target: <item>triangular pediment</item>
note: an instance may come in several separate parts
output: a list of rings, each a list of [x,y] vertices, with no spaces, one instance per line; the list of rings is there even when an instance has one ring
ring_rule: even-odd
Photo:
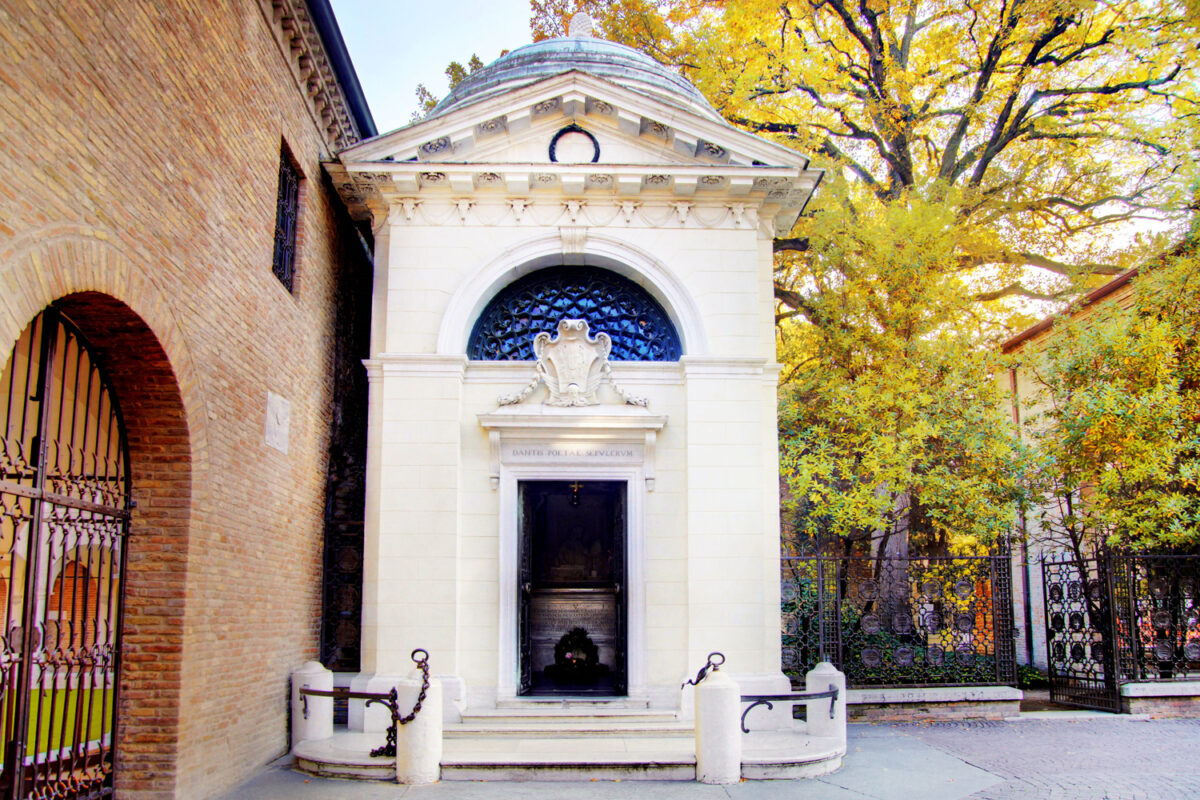
[[[599,142],[599,164],[691,165],[763,165],[807,168],[809,159],[800,153],[748,133],[709,116],[581,72],[568,72],[413,124],[355,145],[341,153],[343,163],[390,161],[501,163],[550,163],[550,145],[556,133],[573,124],[592,135]]]
[[[822,176],[802,154],[729,125],[704,108],[676,104],[579,71],[570,71],[481,99],[347,148],[327,167],[341,196],[357,218],[383,218],[391,207],[401,207],[406,216],[423,197],[439,197],[461,209],[468,207],[478,192],[526,198],[532,192],[579,199],[607,195],[615,202],[651,196],[665,202],[735,204],[737,209],[755,207],[781,231],[791,228]]]

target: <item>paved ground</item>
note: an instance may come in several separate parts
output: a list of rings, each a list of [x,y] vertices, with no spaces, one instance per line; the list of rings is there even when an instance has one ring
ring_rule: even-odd
[[[279,763],[222,800],[551,800],[631,800],[638,797],[665,800],[961,800],[1195,800],[1200,797],[1200,720],[1139,720],[1105,715],[1072,721],[1056,720],[888,725],[850,725],[849,751],[843,769],[831,775],[812,780],[747,782],[725,788],[689,783],[630,782],[560,783],[443,783],[422,787],[306,778]]]

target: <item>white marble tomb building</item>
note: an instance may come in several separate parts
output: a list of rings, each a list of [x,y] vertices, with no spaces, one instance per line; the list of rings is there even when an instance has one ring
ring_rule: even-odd
[[[791,228],[821,177],[801,154],[727,125],[692,85],[641,52],[592,36],[587,24],[575,23],[570,36],[520,47],[467,78],[424,120],[346,149],[331,170],[342,196],[373,217],[375,249],[362,635],[362,671],[353,684],[367,691],[409,671],[411,650],[425,647],[445,687],[448,720],[465,710],[587,696],[683,712],[680,683],[718,649],[745,691],[788,691],[780,666],[779,529],[772,237]],[[364,726],[362,710],[351,710],[351,728]]]

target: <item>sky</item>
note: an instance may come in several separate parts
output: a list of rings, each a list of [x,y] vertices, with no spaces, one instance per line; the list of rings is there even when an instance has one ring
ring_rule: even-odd
[[[379,133],[383,133],[408,124],[418,107],[414,89],[423,82],[439,99],[449,92],[444,70],[451,61],[467,62],[474,53],[487,65],[503,52],[531,42],[529,0],[338,0],[330,0]]]

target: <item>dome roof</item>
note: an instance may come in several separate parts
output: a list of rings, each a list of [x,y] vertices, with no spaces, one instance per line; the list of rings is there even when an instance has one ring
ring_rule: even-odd
[[[608,80],[626,88],[716,119],[722,119],[695,86],[649,56],[628,46],[587,35],[574,35],[532,43],[514,50],[465,78],[434,109],[435,116],[550,77],[572,71],[579,71]]]

